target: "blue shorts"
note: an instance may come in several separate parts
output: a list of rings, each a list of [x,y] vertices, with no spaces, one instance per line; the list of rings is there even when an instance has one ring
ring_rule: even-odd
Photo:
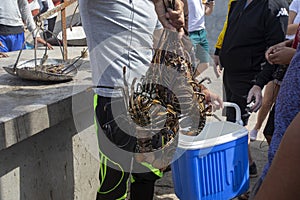
[[[195,52],[196,56],[200,61],[200,63],[208,63],[210,59],[209,51],[209,47],[207,37],[207,33],[205,29],[202,29],[198,31],[193,31],[189,33],[189,36],[195,48]]]
[[[23,46],[25,39],[25,37],[24,32],[22,33],[16,34],[4,35],[0,35],[0,41],[4,47],[0,46],[0,52],[6,52],[17,51],[25,48]]]

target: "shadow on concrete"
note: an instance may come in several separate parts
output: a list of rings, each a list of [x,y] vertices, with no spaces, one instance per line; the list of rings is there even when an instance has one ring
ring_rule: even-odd
[[[72,142],[72,137],[76,132],[75,126],[69,121],[64,121],[50,129],[45,130],[10,147],[1,151],[0,152],[0,161],[1,165],[0,170],[0,175],[1,179],[8,175],[9,172],[19,168],[19,174],[10,174],[11,177],[7,177],[9,187],[14,188],[11,192],[15,192],[15,199],[25,200],[30,199],[73,199],[74,191],[74,178]],[[8,190],[0,190],[0,199],[11,199],[12,195]],[[19,183],[19,185],[14,185],[14,183]],[[64,129],[60,128],[64,125]],[[0,188],[4,186],[1,184]]]
[[[79,118],[88,119],[93,105],[83,102],[83,100],[90,101],[90,95],[88,91],[79,92],[75,95],[83,104],[78,112],[73,110],[72,104],[74,96],[73,86],[63,86],[65,87],[42,89],[28,89],[25,91],[12,91],[2,94],[10,96],[12,101],[22,97],[21,105],[17,103],[15,105],[21,108],[32,105],[39,98],[39,104],[47,106],[27,113],[16,115],[15,119],[5,122],[0,122],[1,129],[0,150],[0,200],[18,199],[23,200],[33,199],[68,200],[74,199],[74,160],[72,142],[72,137],[92,124],[89,119],[78,128],[74,121],[73,114]],[[48,127],[41,130],[36,130],[42,126]],[[23,93],[25,92],[29,95],[28,97]],[[8,123],[10,128],[5,127]],[[15,110],[10,108],[12,113]],[[36,83],[31,81],[27,83]],[[24,80],[22,82],[24,87]]]

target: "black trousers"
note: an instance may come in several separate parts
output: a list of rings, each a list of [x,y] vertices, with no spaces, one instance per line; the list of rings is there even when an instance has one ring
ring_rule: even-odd
[[[224,97],[223,99],[228,102],[236,103],[239,107],[241,111],[241,118],[245,127],[248,123],[248,119],[249,121],[250,114],[247,110],[247,99],[248,93],[253,86],[253,80],[254,75],[249,74],[251,75],[246,74],[246,75],[241,74],[241,75],[232,74],[228,74],[225,69],[223,77],[224,91]],[[227,118],[227,121],[234,122],[235,122],[236,115],[235,112],[234,108],[229,107],[225,109],[226,113],[225,114]]]
[[[46,31],[46,33],[45,37],[47,37],[44,39],[48,39],[52,37],[52,33],[53,33],[55,27],[56,19],[58,17],[54,17],[50,19],[47,19],[48,23],[48,30],[51,32]]]
[[[128,122],[128,119],[126,115],[127,112],[123,98],[112,98],[96,96],[97,100],[96,99],[95,111],[98,129],[98,137],[100,157],[100,173],[99,171],[100,187],[97,196],[97,200],[104,200],[125,199],[128,190],[127,188],[130,175],[132,175],[133,181],[130,188],[130,200],[153,200],[154,186],[155,182],[160,176],[154,173],[146,166],[136,162],[133,158],[133,152],[135,151],[136,139],[133,135],[133,129]]]

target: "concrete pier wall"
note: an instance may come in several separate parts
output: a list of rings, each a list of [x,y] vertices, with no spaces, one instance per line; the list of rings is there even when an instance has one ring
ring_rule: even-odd
[[[14,64],[18,52],[11,52],[9,58],[1,60],[0,75],[0,194],[0,200],[50,200],[95,199],[98,184],[98,147],[96,135],[93,125],[93,91],[88,89],[91,85],[91,76],[88,62],[83,63],[81,69],[72,81],[57,83],[30,81],[20,79],[5,72],[2,67]],[[82,47],[70,49],[69,53],[72,58],[79,55]],[[33,51],[29,50],[22,55],[21,60],[31,59]],[[49,52],[49,57],[59,57],[59,48]]]

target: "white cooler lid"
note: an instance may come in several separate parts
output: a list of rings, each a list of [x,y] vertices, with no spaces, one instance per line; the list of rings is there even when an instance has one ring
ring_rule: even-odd
[[[179,134],[179,138],[178,147],[180,148],[192,150],[195,149],[201,149],[211,147],[222,144],[232,141],[233,141],[244,136],[248,134],[248,130],[244,127],[235,123],[225,121],[222,121],[218,122],[208,122],[205,126],[201,133],[197,136],[189,136],[181,134]]]

